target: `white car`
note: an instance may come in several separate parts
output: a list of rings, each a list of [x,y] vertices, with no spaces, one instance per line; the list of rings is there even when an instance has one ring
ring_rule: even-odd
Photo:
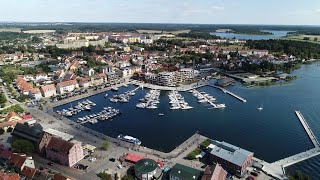
[[[121,164],[119,164],[116,166],[120,169],[122,169],[123,168]]]

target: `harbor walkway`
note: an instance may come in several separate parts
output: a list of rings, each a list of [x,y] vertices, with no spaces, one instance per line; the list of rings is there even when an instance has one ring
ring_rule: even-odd
[[[209,84],[209,86],[222,90],[223,92],[228,94],[238,99],[243,102],[247,102],[247,100],[234,93],[223,88],[218,86],[212,85]]]
[[[205,82],[201,83],[195,83],[188,85],[182,85],[178,87],[173,87],[161,86],[148,83],[144,83],[136,80],[131,80],[130,83],[134,85],[141,86],[143,89],[144,87],[146,88],[159,90],[166,91],[188,91],[194,89],[195,89],[209,85]]]

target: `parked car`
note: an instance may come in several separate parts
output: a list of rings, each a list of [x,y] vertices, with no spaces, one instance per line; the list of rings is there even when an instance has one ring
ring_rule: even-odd
[[[248,180],[255,180],[255,177],[251,176],[249,176],[245,179]]]
[[[115,162],[115,158],[110,158],[109,161],[114,162]]]
[[[46,163],[50,166],[53,166],[53,163],[51,162]]]

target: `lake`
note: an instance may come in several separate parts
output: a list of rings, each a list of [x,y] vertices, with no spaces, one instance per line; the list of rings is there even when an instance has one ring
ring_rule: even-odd
[[[311,148],[312,144],[294,112],[296,110],[300,110],[318,138],[320,139],[320,67],[313,64],[309,65],[303,65],[300,70],[296,70],[291,74],[300,77],[289,84],[264,87],[247,88],[239,84],[226,88],[229,90],[247,99],[246,104],[229,95],[225,94],[220,90],[210,87],[206,87],[200,88],[200,91],[204,91],[215,97],[219,103],[225,103],[227,107],[224,109],[210,109],[210,106],[206,106],[198,103],[196,98],[189,92],[185,92],[181,93],[194,109],[183,111],[173,111],[169,109],[169,103],[168,92],[161,92],[159,108],[155,110],[145,109],[137,109],[135,106],[148,90],[138,90],[128,103],[113,103],[104,97],[104,93],[90,97],[89,99],[97,104],[90,112],[83,112],[69,119],[74,121],[90,113],[98,112],[102,110],[104,106],[111,106],[121,110],[123,114],[114,118],[113,121],[104,121],[93,125],[89,123],[83,125],[107,135],[115,137],[121,133],[134,136],[142,141],[142,145],[162,151],[169,152],[197,131],[201,134],[216,140],[228,142],[248,150],[254,152],[256,157],[271,162],[293,155]],[[320,158],[316,157],[298,164],[289,168],[291,171],[296,168],[301,169],[315,179],[320,179],[320,175],[315,172],[320,162]],[[135,87],[131,85],[128,87],[121,87],[118,92],[108,91],[109,97],[114,94],[119,94]],[[61,110],[65,108],[70,108],[70,103],[59,107],[54,108],[54,110]],[[265,108],[261,111],[256,110],[261,104]],[[159,116],[159,113],[164,113],[164,116]],[[78,101],[76,101],[71,104],[76,105]]]
[[[253,40],[264,40],[280,38],[286,36],[290,31],[286,31],[268,30],[262,30],[262,32],[269,32],[274,34],[272,35],[256,35],[244,34],[226,33],[217,33],[219,32],[209,33],[212,34],[219,36],[223,38],[230,39],[236,38],[236,39]]]

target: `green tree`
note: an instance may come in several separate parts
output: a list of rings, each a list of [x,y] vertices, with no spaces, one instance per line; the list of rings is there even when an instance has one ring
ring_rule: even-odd
[[[314,41],[318,41],[318,38],[316,37],[315,36]]]
[[[304,37],[303,40],[309,41],[311,39],[308,37]]]
[[[0,129],[0,135],[4,134],[5,130],[1,128]]]
[[[112,176],[111,175],[106,173],[100,172],[100,173],[96,175],[102,180],[112,180]]]
[[[109,144],[106,140],[102,145],[102,149],[104,150],[108,150]]]
[[[17,139],[19,140],[15,140],[12,144],[12,147],[14,151],[19,153],[23,153],[32,154],[30,153],[34,152],[34,146],[30,141],[21,139]]]
[[[200,144],[200,148],[203,149],[207,148],[212,142],[210,139],[207,139]]]
[[[10,133],[14,130],[12,129],[14,128],[10,127],[8,129],[7,127],[7,132]]]
[[[0,93],[0,103],[3,108],[4,106],[7,101],[6,96],[5,97],[4,93]]]
[[[134,180],[134,177],[130,175],[125,175],[120,179],[125,180]]]
[[[295,173],[289,177],[289,180],[310,180],[310,177],[304,174],[300,171],[295,171]]]

